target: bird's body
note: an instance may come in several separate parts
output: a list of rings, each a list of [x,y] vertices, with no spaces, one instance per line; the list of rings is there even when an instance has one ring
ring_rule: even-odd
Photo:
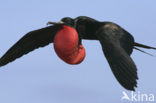
[[[80,47],[82,44],[82,39],[93,40],[99,40],[101,44],[103,52],[107,59],[113,73],[121,85],[125,88],[129,90],[134,90],[135,87],[137,87],[137,80],[138,78],[137,73],[137,69],[135,64],[131,58],[130,56],[132,53],[133,49],[141,50],[135,47],[141,47],[149,49],[156,49],[156,48],[137,43],[135,41],[132,35],[125,30],[123,28],[116,24],[111,22],[100,22],[91,18],[83,16],[81,16],[76,18],[75,19],[67,17],[62,19],[59,23],[50,22],[47,24],[53,24],[55,25],[51,26],[41,29],[33,31],[28,33],[22,38],[12,47],[4,54],[0,60],[0,66],[3,66],[29,52],[37,48],[45,46],[53,42],[54,42],[55,45],[55,38],[63,25],[69,26],[70,27],[75,28],[78,34],[79,40],[77,41]]]

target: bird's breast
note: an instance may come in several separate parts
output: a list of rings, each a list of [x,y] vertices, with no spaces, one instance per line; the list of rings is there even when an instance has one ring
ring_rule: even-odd
[[[62,26],[62,27],[57,33],[54,39],[54,47],[55,51],[58,56],[59,57],[65,62],[69,64],[78,64],[82,62],[84,60],[85,56],[85,50],[83,46],[84,45],[79,45],[79,40],[77,31],[73,28],[68,26]]]

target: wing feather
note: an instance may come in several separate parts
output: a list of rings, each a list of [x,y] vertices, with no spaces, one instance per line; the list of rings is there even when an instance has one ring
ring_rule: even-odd
[[[126,38],[123,39],[123,38],[126,34],[125,33],[121,28],[114,24],[109,24],[109,26],[104,26],[102,27],[98,30],[96,35],[100,42],[102,46],[103,51],[110,66],[112,71],[116,78],[123,87],[129,90],[135,90],[135,87],[137,87],[137,80],[138,78],[137,73],[137,69],[135,64],[129,55],[130,55],[133,47],[126,47],[126,45],[128,45],[130,46],[133,41],[127,42],[130,40],[126,40]],[[128,48],[129,50],[125,49]],[[128,37],[127,39],[129,39]]]
[[[40,47],[43,47],[49,44],[50,43],[52,43],[55,35],[58,30],[59,30],[60,26],[56,25],[47,27],[37,30],[32,31],[28,33],[24,36],[16,43],[0,58],[0,66],[3,66],[7,64],[24,55],[25,54],[26,54]]]

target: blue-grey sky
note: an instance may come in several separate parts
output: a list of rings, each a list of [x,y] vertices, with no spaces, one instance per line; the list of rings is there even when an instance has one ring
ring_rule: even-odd
[[[56,55],[53,48],[53,44],[36,50],[9,64],[5,66],[0,68],[0,103],[107,103],[117,103],[124,102],[120,100],[123,91],[130,93],[130,92],[124,89],[117,81],[113,75],[109,66],[102,52],[101,46],[98,41],[90,41],[84,40],[83,44],[86,50],[86,58],[81,64],[77,65],[69,65],[60,60]],[[114,22],[118,24],[124,28],[134,36],[135,40],[140,43],[151,45],[156,47],[156,5],[156,0],[98,0],[94,1],[88,0],[76,0],[78,1],[70,0],[24,0],[2,0],[0,4],[0,57],[18,40],[29,31],[41,28],[46,26],[46,21],[58,21],[62,18],[67,16],[70,17],[85,16],[89,16],[98,20],[103,21],[110,21]],[[132,57],[136,64],[137,65],[139,78],[138,83],[138,87],[135,91],[139,91],[142,93],[153,93],[156,97],[156,83],[154,78],[156,78],[156,57],[152,57],[135,50],[134,50]],[[147,51],[156,55],[156,51],[151,50],[147,50]],[[132,102],[124,101],[126,103],[130,103]]]

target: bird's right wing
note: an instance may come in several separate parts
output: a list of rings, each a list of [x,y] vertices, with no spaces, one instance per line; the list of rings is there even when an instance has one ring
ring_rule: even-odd
[[[53,26],[46,27],[38,30],[32,31],[28,33],[24,36],[15,44],[0,58],[0,66],[3,66],[9,63],[10,62],[14,61],[15,59],[20,57],[34,50],[35,49],[40,48],[38,47],[43,47],[47,45],[52,42],[53,42],[54,37],[56,33],[60,28],[61,27],[57,25],[53,25]]]
[[[124,49],[121,44],[125,42],[121,41],[120,40],[123,35],[123,33],[121,29],[114,25],[107,25],[102,27],[98,30],[96,35],[100,42],[102,46],[103,51],[110,66],[112,71],[116,78],[123,87],[129,90],[134,90],[134,87],[137,87],[137,82],[136,80],[138,79],[137,74],[137,69],[135,64],[132,59],[131,59],[129,55]],[[127,43],[126,41],[125,44]]]

